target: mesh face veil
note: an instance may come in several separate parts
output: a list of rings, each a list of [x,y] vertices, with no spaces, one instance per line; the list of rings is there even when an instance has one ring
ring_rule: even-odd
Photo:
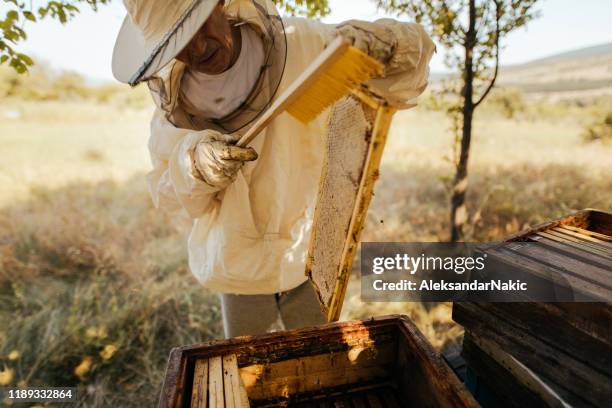
[[[264,59],[259,77],[245,101],[235,110],[222,118],[214,119],[204,117],[195,106],[188,103],[181,93],[181,82],[187,66],[183,63],[175,59],[157,74],[147,80],[147,84],[157,105],[164,111],[168,120],[176,127],[195,130],[213,129],[226,133],[234,133],[254,121],[270,104],[280,84],[285,68],[287,49],[286,37],[282,20],[274,4],[268,0],[230,0],[226,2],[225,12],[232,25],[237,26],[246,24],[258,34],[262,41],[264,48]]]

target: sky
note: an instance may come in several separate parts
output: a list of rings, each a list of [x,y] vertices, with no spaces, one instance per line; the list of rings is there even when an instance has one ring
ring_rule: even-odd
[[[116,35],[125,15],[124,9],[121,1],[113,0],[110,5],[101,7],[97,14],[86,9],[66,25],[61,25],[58,21],[46,20],[35,24],[29,23],[25,28],[28,34],[28,39],[20,44],[20,50],[40,60],[46,60],[53,68],[75,71],[96,82],[113,80],[111,69],[111,57]],[[509,35],[502,44],[506,46],[501,55],[501,64],[516,64],[566,51],[604,43],[612,42],[612,25],[609,20],[612,15],[612,0],[543,0],[538,7],[541,11],[541,17]],[[339,22],[350,19],[374,20],[385,16],[383,12],[377,10],[372,0],[330,0],[331,14],[322,20],[327,23]],[[443,51],[434,56],[431,66],[432,71],[446,71],[443,62]],[[0,6],[0,16],[5,13]]]

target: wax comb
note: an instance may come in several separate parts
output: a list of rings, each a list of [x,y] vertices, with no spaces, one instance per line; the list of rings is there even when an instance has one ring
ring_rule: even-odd
[[[242,137],[236,145],[245,147],[277,116],[286,111],[301,122],[307,124],[314,119],[327,108],[351,92],[360,88],[363,83],[376,76],[381,76],[384,70],[384,65],[360,50],[352,46],[343,37],[337,37],[287,89],[274,102],[268,109]]]

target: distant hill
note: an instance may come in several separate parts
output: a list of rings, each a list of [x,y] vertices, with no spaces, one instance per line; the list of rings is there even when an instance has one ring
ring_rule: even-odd
[[[566,52],[528,62],[523,64],[503,67],[500,72],[499,84],[503,86],[510,86],[519,88],[526,92],[559,92],[592,91],[612,88],[612,43],[609,43]]]
[[[527,93],[542,94],[570,94],[574,95],[579,94],[589,95],[606,94],[612,94],[612,43],[608,43],[560,53],[521,64],[501,67],[497,85],[508,87],[515,87]],[[434,82],[449,76],[448,74],[438,73],[432,73],[431,78]]]
[[[580,58],[587,58],[609,54],[612,54],[612,43],[607,43],[569,51],[534,60],[523,64],[506,66],[505,69],[509,70],[517,68],[542,64],[549,64],[572,60]]]

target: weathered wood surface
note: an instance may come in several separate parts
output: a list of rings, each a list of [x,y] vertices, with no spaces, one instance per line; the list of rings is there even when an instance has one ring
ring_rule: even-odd
[[[207,408],[208,388],[208,359],[202,359],[196,361],[194,372],[194,376],[191,400],[191,408]]]
[[[497,303],[493,304],[479,304],[480,307],[497,318],[506,321],[519,331],[524,334],[536,337],[571,357],[593,367],[612,378],[612,308],[611,304],[581,303]],[[458,305],[459,311],[464,305]],[[582,315],[577,315],[578,310]]]
[[[537,282],[556,282],[570,286],[577,299],[593,298],[603,300],[599,303],[454,303],[452,318],[467,330],[464,352],[471,365],[491,381],[490,387],[508,395],[522,395],[522,400],[527,401],[534,396],[547,396],[546,405],[555,405],[541,387],[528,390],[515,388],[522,383],[528,388],[535,383],[525,384],[526,372],[521,370],[521,365],[541,379],[563,399],[579,406],[600,404],[612,400],[612,280],[612,215],[598,210],[583,210],[571,215],[527,229],[508,238],[506,242],[517,242],[516,246],[492,246],[485,250],[490,258],[511,267],[519,280],[525,273],[538,278]],[[492,376],[503,376],[505,372],[519,382],[513,385],[491,380]],[[529,245],[530,241],[538,244]]]
[[[606,234],[612,227],[612,215],[600,211],[584,210],[572,215],[526,230],[520,234],[511,236],[504,245],[494,244],[484,245],[480,248],[494,261],[506,266],[515,274],[515,278],[528,280],[543,290],[547,290],[546,283],[550,282],[548,290],[565,290],[565,295],[560,299],[567,299],[571,294],[576,300],[609,301],[612,297],[612,237]],[[516,242],[509,246],[507,242]],[[524,299],[535,301],[539,299]]]
[[[317,291],[322,308],[329,321],[336,321],[339,317],[346,288],[375,183],[378,177],[380,164],[391,120],[395,110],[383,100],[370,93],[366,88],[338,102],[331,110],[326,138],[326,148],[306,265],[306,272]]]
[[[209,408],[223,408],[225,403],[224,395],[223,376],[223,371],[222,356],[214,356],[209,359],[209,374],[208,378],[209,382],[209,389],[208,393],[209,397]]]
[[[564,407],[564,401],[552,390],[547,386],[530,370],[524,366],[510,355],[506,353],[494,343],[488,342],[491,346],[483,351],[482,343],[487,344],[486,340],[481,338],[466,331],[463,341],[462,355],[471,369],[477,373],[479,380],[484,382],[488,388],[492,390],[504,406],[517,408],[532,407]]]
[[[585,252],[606,259],[611,259],[610,255],[605,249],[594,246],[587,242],[581,241],[573,237],[570,237],[551,230],[537,231],[531,239],[533,240],[542,241],[542,238],[556,242],[566,248],[574,248],[579,251]]]
[[[478,406],[469,392],[452,371],[443,359],[429,345],[427,341],[410,321],[407,317],[402,320],[400,331],[405,341],[398,343],[398,363],[395,368],[393,377],[400,386],[398,390],[402,401],[408,401],[415,406],[428,406],[445,407],[464,406],[472,404]],[[415,395],[423,395],[423,401],[419,398],[415,399]]]
[[[610,376],[612,352],[609,344],[585,335],[584,330],[575,326],[567,325],[564,318],[557,319],[545,312],[538,312],[539,305],[515,303],[478,303],[455,303],[453,309],[453,319],[474,335],[494,342],[538,375],[562,395],[564,399],[573,404],[597,406],[600,402],[612,400],[612,376]],[[609,305],[592,304],[596,314],[601,315],[595,309],[603,306],[609,309]]]
[[[506,267],[513,268],[513,279],[530,279],[531,284],[540,286],[542,290],[553,290],[551,282],[556,283],[562,287],[571,287],[576,296],[582,296],[593,299],[607,299],[611,292],[606,288],[568,272],[564,269],[555,269],[549,265],[543,264],[537,260],[527,257],[518,255],[509,249],[500,247],[486,250],[487,255],[490,262],[497,261],[503,263]],[[524,301],[528,302],[534,300],[524,296]]]
[[[227,408],[239,408],[248,407],[248,401],[243,401],[243,393],[240,374],[237,363],[237,359],[235,354],[231,354],[223,356],[223,371],[224,377],[223,382],[224,386],[225,406]]]
[[[185,382],[193,380],[193,371],[197,360],[234,353],[240,371],[254,366],[257,371],[258,365],[275,364],[275,369],[284,370],[289,366],[283,366],[287,360],[294,360],[294,368],[310,357],[334,353],[343,357],[337,360],[344,363],[344,370],[350,370],[349,362],[353,361],[358,369],[361,362],[368,364],[380,359],[384,371],[384,362],[390,359],[385,348],[391,352],[399,349],[398,344],[404,344],[404,352],[412,363],[413,370],[404,379],[411,382],[429,384],[420,392],[410,396],[410,405],[420,406],[463,407],[477,407],[478,405],[451,370],[412,323],[404,316],[386,316],[363,321],[332,323],[316,327],[256,336],[247,336],[177,348],[172,351],[167,370],[171,375],[166,377],[159,403],[159,407],[183,407],[183,401],[191,401],[191,387]],[[392,381],[398,389],[408,385],[403,384],[397,385],[396,373],[399,367],[396,360],[388,362],[391,375],[384,381],[372,385],[380,387]],[[376,350],[383,351],[378,358],[375,354]]]
[[[385,379],[389,378],[396,354],[396,341],[392,340],[387,343],[369,347],[359,346],[351,348],[350,350],[310,356],[274,363],[250,365],[241,369],[241,374],[248,392],[252,399],[263,399],[268,395],[279,395],[286,396],[318,390],[322,388],[332,388],[337,386]]]

